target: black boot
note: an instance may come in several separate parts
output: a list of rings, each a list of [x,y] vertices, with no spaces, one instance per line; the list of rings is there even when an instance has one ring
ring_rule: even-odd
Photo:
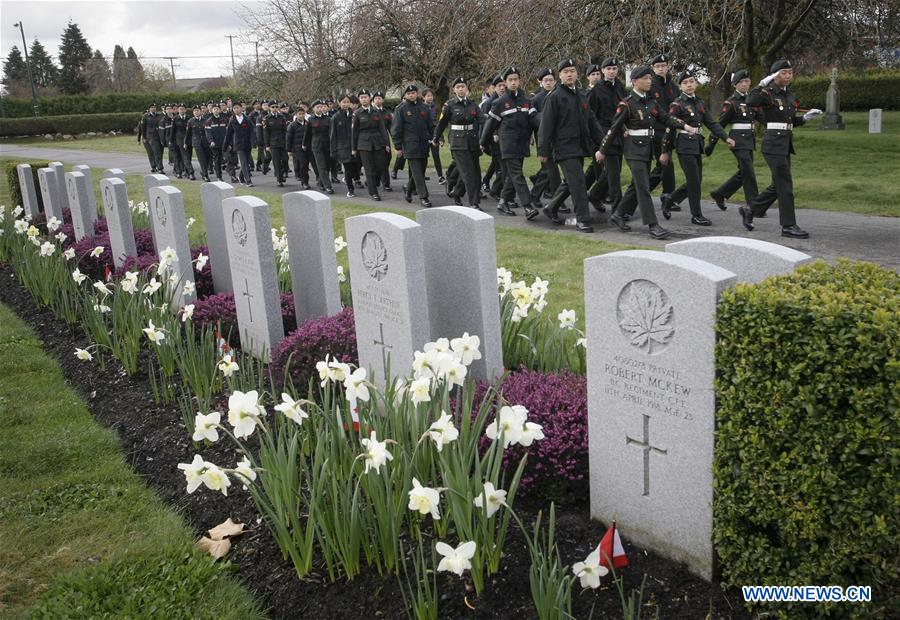
[[[653,238],[658,239],[666,239],[671,235],[671,231],[663,228],[657,224],[653,224],[649,226],[649,233]]]
[[[754,226],[753,221],[754,217],[752,211],[749,207],[742,206],[738,208],[742,219],[742,223],[746,230],[750,231],[754,231]]]
[[[724,197],[719,195],[714,192],[713,191],[710,195],[713,199],[720,210],[726,210],[727,208]]]

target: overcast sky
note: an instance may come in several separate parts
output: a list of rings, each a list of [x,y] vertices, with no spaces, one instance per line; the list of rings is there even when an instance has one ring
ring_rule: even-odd
[[[243,25],[238,13],[240,6],[254,3],[259,0],[246,0],[242,2],[185,0],[174,2],[157,0],[129,1],[81,1],[1,0],[0,5],[0,44],[4,60],[13,45],[22,48],[21,33],[13,25],[22,19],[29,48],[36,36],[56,61],[62,34],[70,20],[78,24],[92,50],[99,49],[111,60],[115,44],[121,44],[125,50],[131,45],[144,63],[170,64],[163,56],[181,56],[175,62],[176,78],[229,76],[231,72],[231,64],[228,34],[239,35]],[[234,39],[234,55],[254,54],[254,46]],[[215,56],[220,58],[188,58],[194,56]]]

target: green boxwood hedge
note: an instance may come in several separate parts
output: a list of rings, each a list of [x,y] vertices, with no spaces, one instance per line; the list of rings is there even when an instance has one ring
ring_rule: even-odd
[[[90,132],[106,132],[113,131],[134,133],[141,118],[141,113],[135,112],[96,114],[86,114],[59,116],[45,116],[21,118],[0,118],[0,136],[6,137],[13,136],[29,136],[60,133],[65,134],[76,134]]]
[[[22,195],[16,165],[23,162],[10,162],[5,165],[5,175],[10,196],[10,200],[13,207],[22,205]],[[30,162],[38,203],[43,211],[42,195],[38,179],[38,169],[48,167],[50,162]]]
[[[234,92],[224,89],[212,89],[193,93],[177,92],[135,93],[114,93],[98,95],[67,95],[38,98],[38,108],[40,116],[64,116],[78,114],[90,114],[136,112],[144,112],[151,102],[160,105],[167,103],[184,103],[190,106],[211,101],[222,101],[229,97],[234,99],[240,96]],[[32,117],[32,99],[3,99],[3,116],[11,118]]]
[[[900,274],[870,263],[839,261],[835,267],[819,261],[758,285],[740,285],[724,294],[717,319],[717,435],[715,455],[714,536],[723,582],[729,585],[871,585],[871,604],[776,604],[767,610],[783,616],[798,617],[848,616],[874,618],[888,617],[900,607],[900,485]]]

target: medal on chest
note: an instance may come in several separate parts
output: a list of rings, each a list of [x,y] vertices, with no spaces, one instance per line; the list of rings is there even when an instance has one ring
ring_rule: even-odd
[[[695,113],[693,107],[689,106],[687,106],[687,108],[688,112],[691,117],[695,116]]]
[[[775,100],[778,105],[778,109],[781,111],[785,110],[784,109],[784,104],[783,100],[775,98],[777,99]]]
[[[644,111],[643,109],[639,109],[638,111],[639,119],[643,121],[644,119]]]

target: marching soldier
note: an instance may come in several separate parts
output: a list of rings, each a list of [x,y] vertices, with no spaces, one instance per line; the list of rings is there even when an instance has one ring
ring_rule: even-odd
[[[303,103],[298,103],[298,110],[294,116],[294,120],[288,125],[286,137],[286,149],[291,153],[293,164],[294,178],[300,181],[302,190],[309,190],[309,160],[306,151],[303,150],[304,135],[307,127],[306,112],[306,107]]]
[[[304,136],[304,149],[316,165],[317,183],[319,189],[329,194],[334,194],[330,173],[330,164],[328,156],[330,148],[330,126],[331,118],[326,112],[327,106],[321,99],[313,102],[314,115],[310,118]]]
[[[187,125],[189,120],[186,114],[186,107],[183,103],[178,105],[178,113],[173,120],[172,127],[172,148],[175,153],[177,178],[182,178],[182,175],[187,175],[192,180],[196,180],[192,166],[190,162],[190,156],[187,151],[186,144]]]
[[[601,67],[596,64],[589,64],[586,70],[586,76],[588,83],[588,90],[592,90],[602,79]]]
[[[395,110],[392,127],[392,135],[398,158],[403,157],[409,162],[409,179],[404,189],[406,202],[412,202],[411,196],[414,188],[419,198],[422,206],[426,208],[431,206],[425,180],[425,160],[427,156],[430,140],[433,135],[434,128],[428,109],[418,98],[418,87],[414,84],[409,84],[404,91],[404,99]]]
[[[222,181],[224,144],[227,126],[227,118],[220,113],[220,108],[219,104],[212,104],[212,114],[205,124],[205,132],[211,151],[214,171],[218,181]],[[235,181],[232,174],[232,182]]]
[[[559,192],[565,185],[573,200],[577,219],[577,231],[588,233],[595,231],[591,225],[584,169],[584,158],[589,157],[602,138],[598,121],[588,105],[588,93],[577,87],[578,72],[572,59],[566,59],[557,64],[560,83],[544,100],[541,116],[538,143],[538,153],[542,163],[552,156],[563,172],[565,183],[560,185]],[[561,223],[555,211],[549,206],[543,211],[556,223]]]
[[[376,183],[380,185],[385,191],[389,192],[393,191],[390,182],[392,177],[389,171],[391,156],[390,129],[392,125],[393,115],[391,111],[384,108],[384,94],[379,91],[375,91],[372,96],[372,106],[374,110],[382,115],[385,128],[387,131],[388,140],[386,149],[387,155],[381,178],[376,178]]]
[[[685,125],[682,121],[670,117],[650,91],[652,83],[652,69],[644,64],[633,69],[631,75],[633,90],[629,96],[618,104],[612,124],[595,156],[599,162],[604,160],[616,133],[625,129],[624,156],[631,170],[633,179],[632,187],[637,200],[624,208],[624,198],[610,217],[610,221],[623,231],[631,230],[622,216],[632,214],[636,205],[640,206],[643,223],[649,227],[649,234],[656,239],[665,239],[672,233],[658,225],[650,193],[650,165],[653,155],[654,126],[658,123],[677,129],[686,129],[690,134],[697,131],[695,127]],[[669,165],[668,151],[660,154],[661,165]]]
[[[330,153],[333,160],[343,165],[344,171],[344,180],[347,187],[347,198],[355,198],[354,183],[354,160],[352,142],[352,116],[350,95],[344,94],[339,97],[339,110],[331,117],[330,140]]]
[[[452,85],[455,97],[444,104],[438,124],[431,145],[436,145],[442,140],[444,130],[449,127],[448,141],[453,160],[459,171],[460,179],[452,193],[455,204],[462,205],[461,196],[465,192],[469,206],[479,210],[481,173],[480,168],[480,152],[479,142],[480,128],[483,123],[483,116],[477,104],[468,98],[469,92],[467,82],[464,78],[459,77],[454,80]]]
[[[195,105],[193,108],[193,117],[188,120],[184,144],[186,155],[186,160],[191,168],[191,180],[196,180],[193,172],[193,168],[190,163],[192,151],[196,151],[202,180],[209,182],[210,180],[208,175],[209,165],[209,146],[207,141],[201,106]]]
[[[558,166],[552,159],[541,160],[541,169],[532,177],[531,202],[537,210],[542,208],[541,199],[545,192],[554,193],[561,182]],[[542,68],[537,75],[540,85],[539,89],[532,99],[532,106],[539,114],[542,110],[543,103],[548,94],[556,87],[556,79],[551,68]],[[537,142],[537,132],[535,132],[535,141]]]
[[[680,86],[682,93],[669,107],[669,116],[680,119],[687,125],[697,128],[696,133],[689,133],[685,130],[667,131],[668,151],[674,146],[686,181],[664,200],[661,206],[662,214],[667,220],[671,218],[670,209],[671,205],[680,202],[687,195],[691,212],[691,222],[696,225],[711,226],[711,221],[702,214],[700,202],[702,175],[702,167],[703,137],[701,124],[706,126],[715,136],[727,142],[730,147],[735,147],[735,141],[726,135],[723,129],[713,118],[706,104],[694,95],[698,84],[694,73],[687,69],[678,75],[676,79]]]
[[[792,66],[789,60],[778,60],[770,67],[771,74],[763,79],[758,86],[751,91],[748,97],[748,104],[760,108],[766,127],[761,150],[772,174],[772,183],[755,197],[749,208],[743,207],[739,208],[745,228],[753,230],[753,217],[761,216],[778,199],[782,237],[807,239],[810,235],[796,224],[790,156],[795,153],[791,134],[794,128],[821,114],[821,110],[814,108],[802,115],[798,114],[799,103],[794,92],[789,88],[794,76]]]
[[[171,146],[171,127],[174,114],[171,104],[164,104],[163,108],[164,113],[160,120],[158,127],[158,134],[162,148],[168,150],[168,160],[170,165],[174,165],[174,161]],[[160,171],[166,174],[163,170]]]
[[[363,89],[359,93],[360,106],[353,115],[351,130],[352,154],[358,154],[364,167],[367,187],[370,197],[375,201],[381,200],[377,187],[378,181],[386,176],[387,166],[387,158],[390,148],[387,129],[383,112],[375,109],[371,105],[370,91]]]
[[[494,200],[499,200],[503,183],[499,137],[495,129],[492,137],[491,148],[490,152],[488,153],[491,157],[491,161],[482,181],[482,187]],[[485,118],[485,120],[493,105],[505,92],[506,87],[502,75],[498,75],[493,78],[493,93],[489,99],[482,101],[480,108]],[[493,183],[491,183],[491,177],[495,177]]]
[[[587,89],[589,96],[589,105],[590,103],[590,94],[594,91],[596,86],[602,81],[603,74],[599,65],[592,63],[587,66],[586,72],[586,76],[588,84]],[[602,166],[591,157],[588,163],[587,170],[585,170],[585,179],[588,188],[591,188],[602,175]],[[559,206],[560,212],[567,212],[568,208],[561,204]],[[601,212],[605,210],[601,204],[596,207]]]
[[[143,143],[148,155],[149,162],[151,166],[151,173],[163,173],[162,154],[162,146],[159,133],[160,116],[156,111],[156,103],[151,103],[147,111],[143,116],[140,122],[138,130],[138,141]]]
[[[262,120],[263,142],[265,151],[271,159],[278,187],[283,187],[287,176],[286,135],[288,119],[279,109],[286,110],[288,105],[284,103],[280,107],[270,103],[269,114]]]
[[[670,104],[680,95],[679,90],[669,73],[669,67],[670,57],[665,54],[659,54],[651,60],[653,84],[651,88],[651,94],[661,106],[664,111],[668,111]],[[663,150],[662,142],[665,138],[665,126],[658,123],[655,128],[654,156],[657,163],[651,174],[650,183],[651,191],[661,180],[663,188],[662,201],[675,190],[675,182],[674,165],[662,165],[659,161],[659,155]],[[671,210],[677,211],[681,209],[677,207]]]
[[[239,161],[240,169],[240,182],[249,187],[253,187],[251,174],[252,148],[254,136],[254,128],[249,119],[243,113],[243,106],[241,102],[235,102],[232,107],[233,113],[227,124],[224,146],[225,151],[235,153]]]
[[[611,57],[603,60],[600,66],[604,78],[589,93],[589,103],[597,118],[603,135],[609,132],[618,104],[627,97],[623,82],[618,79],[619,61],[615,58]],[[589,192],[589,200],[602,212],[602,205],[605,197],[611,203],[613,211],[621,198],[622,137],[619,131],[610,139],[606,156],[602,166],[601,172]]]
[[[440,144],[429,143],[430,155],[434,163],[435,171],[438,177],[438,183],[442,185],[447,182],[444,176],[442,163],[440,157]],[[429,109],[432,125],[436,125],[438,121],[437,115],[438,115],[437,105],[434,101],[434,93],[432,89],[427,88],[422,91],[422,97],[424,105]],[[428,163],[428,158],[426,155],[426,171]],[[426,180],[430,179],[426,175]]]

